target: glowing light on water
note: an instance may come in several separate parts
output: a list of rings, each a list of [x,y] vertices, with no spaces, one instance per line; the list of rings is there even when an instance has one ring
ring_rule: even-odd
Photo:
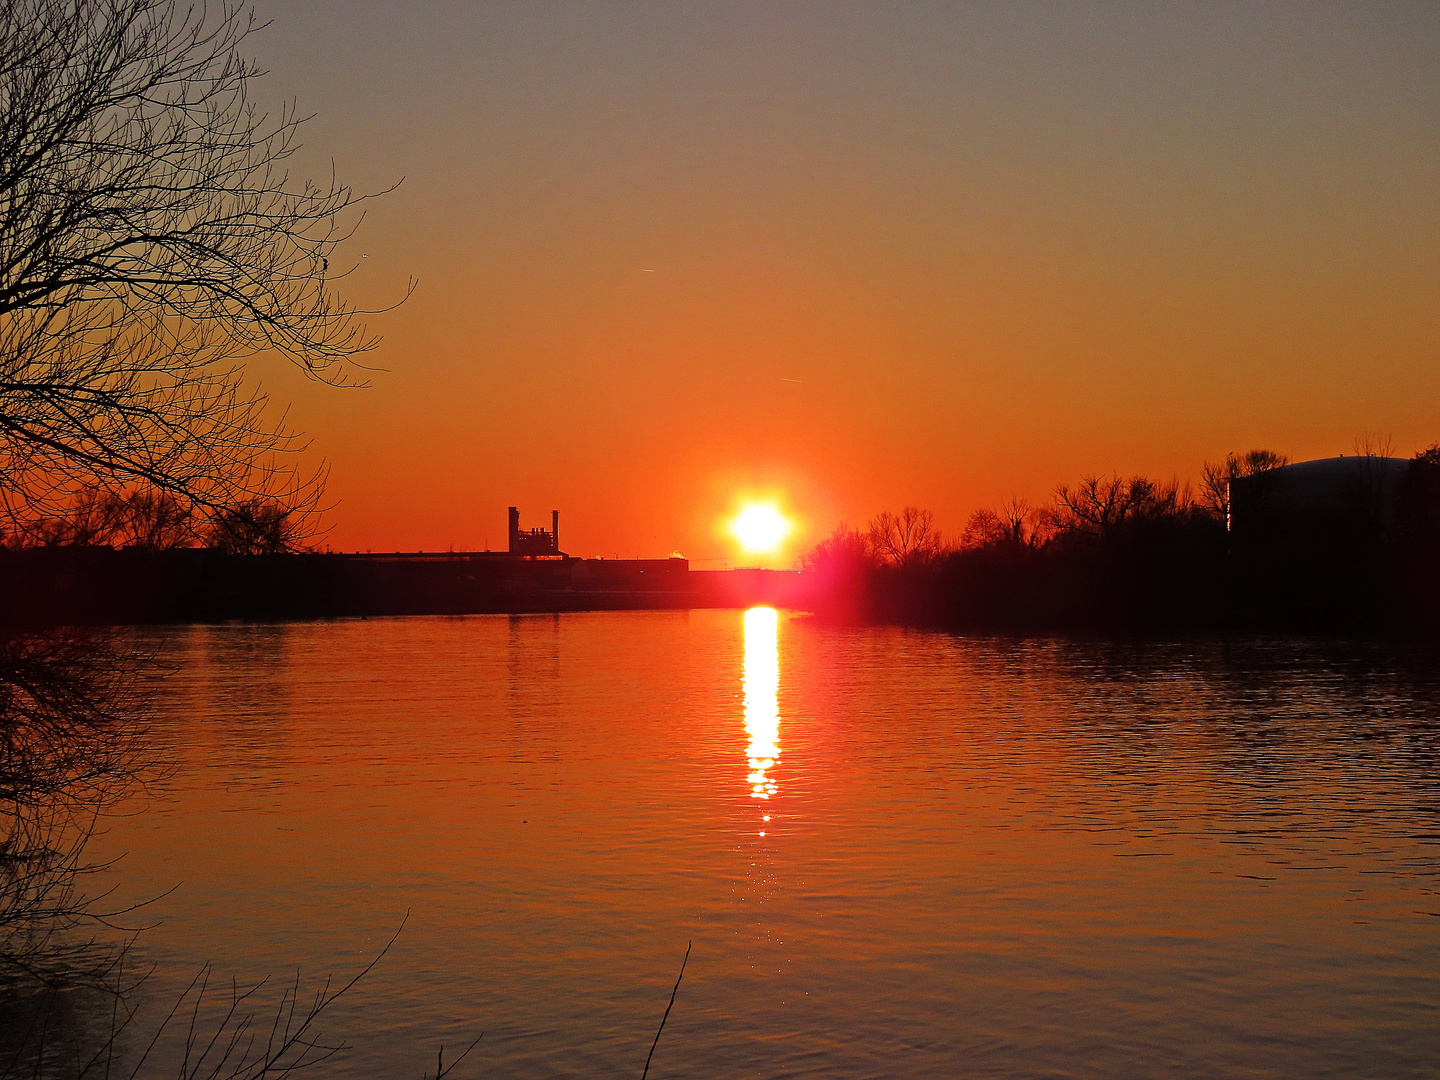
[[[778,614],[774,608],[758,607],[746,611],[744,618],[744,648],[743,693],[745,726],[749,741],[747,751],[751,797],[768,800],[778,789],[770,773],[780,758],[778,741],[779,729],[778,693],[779,681],[778,640]]]

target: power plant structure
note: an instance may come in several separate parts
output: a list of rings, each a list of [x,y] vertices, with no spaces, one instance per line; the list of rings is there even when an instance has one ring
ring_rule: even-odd
[[[559,510],[552,510],[552,528],[548,532],[542,528],[533,528],[523,532],[520,527],[520,517],[518,508],[512,505],[509,509],[508,534],[508,553],[513,556],[552,558],[565,558],[564,553],[560,549],[558,539]]]

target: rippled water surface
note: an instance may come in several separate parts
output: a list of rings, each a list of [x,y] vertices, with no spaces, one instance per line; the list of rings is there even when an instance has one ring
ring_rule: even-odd
[[[890,629],[835,628],[764,610],[586,614],[201,627],[145,632],[178,671],[160,690],[158,734],[173,770],[102,837],[122,902],[179,886],[148,907],[135,957],[157,968],[139,995],[158,1008],[208,960],[221,978],[348,976],[369,960],[410,912],[392,952],[324,1018],[324,1030],[353,1044],[334,1075],[415,1078],[446,1048],[486,1035],[457,1077],[639,1076],[689,941],[694,950],[653,1063],[651,1077],[1434,1077],[1440,1070],[1440,684],[1427,649],[1285,641],[1138,645],[970,638]]]

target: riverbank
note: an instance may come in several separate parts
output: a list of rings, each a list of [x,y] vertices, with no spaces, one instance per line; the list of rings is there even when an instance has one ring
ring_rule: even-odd
[[[465,614],[689,608],[693,607],[804,606],[800,572],[751,569],[692,571],[685,559],[627,560],[516,557],[492,552],[401,553],[322,553],[238,555],[205,549],[150,550],[75,546],[0,552],[0,590],[6,598],[3,620],[12,625],[89,625],[212,622],[234,619],[294,619],[360,616]]]

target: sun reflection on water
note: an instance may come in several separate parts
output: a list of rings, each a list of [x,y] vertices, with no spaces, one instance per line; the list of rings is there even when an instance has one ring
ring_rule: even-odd
[[[779,683],[778,642],[778,614],[774,608],[758,607],[745,611],[743,685],[745,726],[749,741],[747,749],[749,772],[748,780],[753,798],[768,800],[778,789],[770,772],[779,760],[778,734],[779,729],[778,692]]]

